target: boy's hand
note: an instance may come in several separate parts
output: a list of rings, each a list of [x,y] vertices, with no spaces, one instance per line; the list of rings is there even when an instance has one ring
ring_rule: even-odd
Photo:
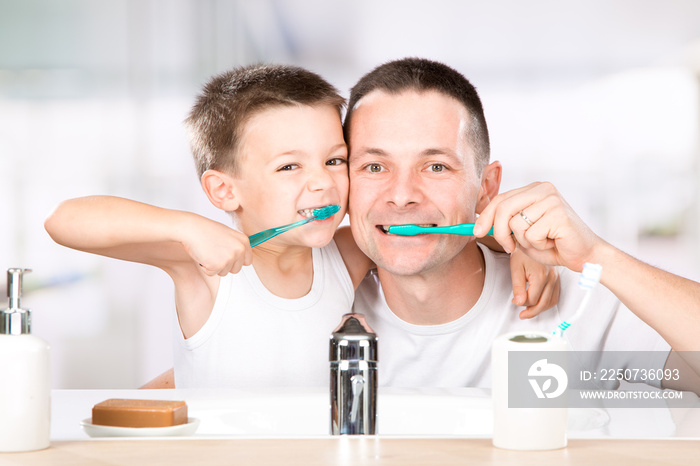
[[[525,310],[521,311],[519,315],[520,319],[529,319],[556,305],[558,301],[560,290],[560,283],[558,271],[555,267],[543,265],[533,260],[518,248],[511,254],[510,264],[514,298],[513,303],[519,306],[526,306]]]
[[[211,276],[217,275],[224,276],[230,273],[238,273],[244,265],[252,265],[252,250],[247,236],[223,224],[201,217],[196,217],[189,229],[188,240],[183,242],[183,246],[194,262],[200,266],[206,275]]]

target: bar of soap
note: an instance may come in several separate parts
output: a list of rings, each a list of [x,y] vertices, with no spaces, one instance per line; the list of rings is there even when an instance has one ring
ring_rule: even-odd
[[[187,423],[188,419],[187,404],[183,401],[155,400],[127,399],[109,399],[94,405],[92,412],[92,424],[97,425],[102,425],[124,427],[163,427],[179,425]]]

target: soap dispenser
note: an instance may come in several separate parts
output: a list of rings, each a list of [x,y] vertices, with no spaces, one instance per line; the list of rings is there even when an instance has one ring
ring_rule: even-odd
[[[48,447],[50,443],[50,387],[49,344],[30,333],[31,320],[29,310],[21,308],[21,300],[23,275],[30,269],[10,268],[7,272],[7,292],[9,299],[9,309],[0,310],[0,452],[13,452],[39,450]]]

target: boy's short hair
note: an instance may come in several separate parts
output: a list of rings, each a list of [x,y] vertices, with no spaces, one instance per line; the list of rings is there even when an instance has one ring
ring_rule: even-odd
[[[296,66],[258,64],[236,68],[215,76],[204,86],[185,122],[189,135],[191,148],[199,177],[209,169],[235,174],[239,168],[237,151],[245,125],[258,112],[277,106],[308,105],[316,105],[325,104],[335,106],[339,111],[339,120],[346,100],[339,95],[338,90],[317,74]]]
[[[349,134],[353,111],[363,97],[376,90],[381,90],[390,94],[398,94],[406,90],[425,91],[436,91],[455,99],[465,107],[472,120],[467,128],[467,139],[475,152],[475,162],[477,171],[479,175],[490,160],[490,145],[488,131],[481,101],[475,88],[461,73],[442,63],[421,58],[404,58],[383,64],[363,76],[351,90],[344,126],[345,141],[350,145]]]

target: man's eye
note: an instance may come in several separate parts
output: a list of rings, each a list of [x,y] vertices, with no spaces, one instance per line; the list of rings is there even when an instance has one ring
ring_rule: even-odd
[[[445,169],[446,168],[445,165],[441,164],[431,164],[430,166],[430,170],[435,173],[443,172]]]
[[[382,171],[382,166],[379,164],[369,164],[367,167],[368,170],[373,173],[378,173]]]

